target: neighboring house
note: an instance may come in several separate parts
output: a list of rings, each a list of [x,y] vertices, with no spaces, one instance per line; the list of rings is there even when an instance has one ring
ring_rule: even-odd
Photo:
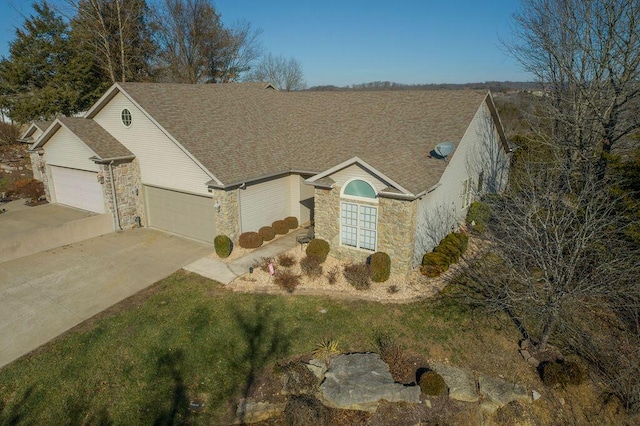
[[[18,140],[18,142],[24,143],[29,145],[33,145],[37,139],[41,136],[51,123],[46,121],[37,121],[30,124],[26,130]],[[42,169],[35,169],[34,167],[33,172],[34,179],[38,180],[43,181]]]
[[[32,146],[34,167],[45,171],[43,178],[51,201],[97,212],[113,213],[115,229],[149,226],[211,243],[217,234],[226,234],[236,241],[241,232],[253,231],[287,216],[296,216],[302,224],[314,219],[316,236],[329,241],[335,256],[359,260],[378,250],[390,254],[394,272],[406,272],[447,233],[458,226],[472,200],[479,192],[500,190],[507,182],[509,150],[491,95],[473,91],[280,92],[263,83],[192,85],[137,83],[115,83],[82,118],[61,118],[54,121]],[[433,154],[439,142],[454,142],[456,150],[447,160]]]

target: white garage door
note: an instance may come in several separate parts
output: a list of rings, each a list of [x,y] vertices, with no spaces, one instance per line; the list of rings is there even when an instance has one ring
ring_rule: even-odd
[[[258,231],[260,227],[271,225],[273,221],[280,220],[291,215],[290,184],[289,176],[252,185],[248,185],[245,189],[240,189],[241,232],[254,231]]]
[[[102,187],[98,182],[96,172],[73,169],[55,166],[51,166],[51,171],[56,201],[58,203],[97,213],[105,213],[105,208]]]
[[[149,226],[202,241],[213,243],[216,234],[215,219],[215,209],[212,199],[208,197],[189,194],[154,187],[144,186]]]

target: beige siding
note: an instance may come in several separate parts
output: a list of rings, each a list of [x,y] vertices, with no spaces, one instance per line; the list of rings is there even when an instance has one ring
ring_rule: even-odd
[[[271,180],[253,185],[247,185],[247,188],[239,190],[240,198],[241,232],[256,231],[261,227],[270,225],[274,221],[283,219],[288,216],[292,215],[291,208],[291,190],[290,177],[287,176]]]
[[[304,178],[299,178],[300,197],[299,200],[300,215],[299,220],[301,224],[309,221],[313,219],[314,209],[314,198],[315,188],[311,185],[304,184]]]
[[[376,191],[379,192],[389,186],[389,184],[378,178],[362,167],[356,164],[353,164],[332,174],[330,177],[335,181],[337,185],[341,187],[350,179],[359,179],[364,180],[372,184]]]
[[[439,187],[419,200],[416,222],[416,234],[414,256],[414,263],[418,263],[425,251],[430,251],[447,234],[464,222],[467,211],[463,206],[463,182],[470,177],[472,181],[473,198],[477,198],[478,178],[482,171],[484,176],[483,191],[490,189],[494,192],[499,192],[506,185],[508,173],[508,157],[503,148],[496,129],[493,123],[487,106],[483,103],[475,115],[460,142],[456,144],[456,150],[440,180]]]
[[[297,217],[301,225],[311,220],[314,203],[313,196],[314,198],[315,188],[311,185],[306,185],[304,182],[304,178],[299,175],[290,175],[290,191],[291,215]]]
[[[61,127],[44,146],[47,162],[50,165],[59,166],[81,170],[93,171],[97,172],[100,168],[92,161],[89,158],[96,155],[89,147],[70,131],[64,127]]]
[[[203,169],[166,135],[133,104],[123,95],[119,93],[95,116],[94,120],[109,132],[134,154],[139,162],[143,184],[168,188],[204,195],[208,195],[206,183],[212,179]],[[132,115],[132,125],[127,129],[121,122],[121,111],[125,108],[129,109]]]
[[[212,243],[216,235],[215,219],[215,211],[213,200],[209,197],[187,194],[175,191],[145,186],[144,188],[149,226],[198,240]]]

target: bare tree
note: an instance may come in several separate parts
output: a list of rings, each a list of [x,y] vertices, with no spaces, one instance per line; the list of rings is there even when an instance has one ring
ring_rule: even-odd
[[[640,266],[638,247],[628,242],[623,232],[628,223],[624,223],[611,196],[607,182],[592,176],[585,178],[580,176],[570,181],[571,186],[567,192],[558,192],[556,183],[559,177],[565,173],[561,159],[552,162],[534,156],[522,160],[519,170],[513,172],[511,188],[502,196],[487,200],[492,212],[487,237],[491,243],[471,262],[467,271],[466,288],[478,303],[507,312],[514,318],[525,336],[538,342],[540,350],[544,350],[550,338],[557,337],[556,331],[565,327],[568,318],[582,310],[601,309],[623,295],[637,292],[636,285],[639,276]]]
[[[227,28],[222,23],[220,14],[216,10],[210,0],[165,0],[155,17],[156,23],[160,65],[164,72],[164,80],[186,83],[201,83],[228,82],[237,80],[241,74],[249,69],[251,64],[260,54],[258,40],[261,30],[254,30],[248,22],[238,22],[235,27]]]
[[[306,83],[304,80],[304,74],[302,64],[294,58],[286,58],[282,55],[274,55],[270,53],[245,77],[245,81],[262,81],[271,83],[281,90],[291,91],[292,90],[302,90],[306,88]]]
[[[213,79],[217,82],[222,83],[238,81],[243,75],[249,71],[254,63],[262,54],[262,47],[258,39],[262,33],[261,29],[254,29],[248,21],[238,21],[231,27],[226,29],[226,38],[223,49],[215,55],[210,62],[210,73]]]
[[[77,42],[83,45],[86,51],[92,54],[99,67],[111,82],[137,81],[146,79],[150,77],[150,62],[155,50],[155,46],[152,41],[148,17],[149,11],[145,0],[65,0],[75,15],[71,19],[72,35]]]
[[[535,75],[542,86],[545,94],[539,116],[539,123],[545,126],[541,134],[548,142],[561,145],[565,150],[565,161],[589,173],[593,164],[599,179],[604,178],[609,154],[616,145],[640,126],[640,26],[640,0],[524,0],[520,12],[515,15],[514,41],[506,43],[509,51],[520,63],[525,70]],[[545,131],[550,127],[551,133]]]

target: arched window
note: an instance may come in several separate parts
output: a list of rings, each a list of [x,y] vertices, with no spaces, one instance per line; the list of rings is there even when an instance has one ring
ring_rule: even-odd
[[[376,192],[373,186],[364,180],[354,179],[346,183],[342,189],[342,197],[346,199],[341,202],[341,245],[358,248],[370,251],[375,251],[377,243],[377,207],[372,205],[360,203],[356,201],[363,201],[369,203],[377,203]]]

